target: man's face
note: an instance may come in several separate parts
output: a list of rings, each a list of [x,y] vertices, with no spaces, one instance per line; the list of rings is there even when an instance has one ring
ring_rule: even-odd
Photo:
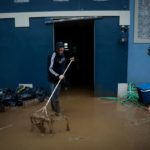
[[[57,51],[59,55],[62,55],[64,52],[64,48],[62,47],[63,48],[58,48]]]

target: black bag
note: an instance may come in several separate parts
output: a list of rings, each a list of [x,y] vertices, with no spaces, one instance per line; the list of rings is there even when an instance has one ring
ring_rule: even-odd
[[[35,95],[38,100],[40,101],[38,102],[43,102],[45,99],[47,95],[47,93],[45,89],[43,88],[41,88],[39,87],[35,89]]]
[[[0,93],[1,93],[1,103],[5,106],[16,106],[17,104],[17,99],[16,95],[14,91],[8,88],[4,88],[6,89],[2,89]]]
[[[33,89],[34,88],[27,87],[23,87],[21,86],[17,88],[16,91],[17,97],[19,101],[24,101],[29,100],[35,98],[35,93]]]

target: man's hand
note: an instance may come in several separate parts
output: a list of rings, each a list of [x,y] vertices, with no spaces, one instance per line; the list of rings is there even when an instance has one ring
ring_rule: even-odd
[[[64,79],[64,75],[60,75],[59,77],[59,81],[60,80]]]
[[[70,61],[75,61],[75,59],[76,58],[72,57],[71,56]]]

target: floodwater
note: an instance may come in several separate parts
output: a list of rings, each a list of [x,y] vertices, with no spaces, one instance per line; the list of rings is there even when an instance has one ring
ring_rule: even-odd
[[[63,121],[57,121],[54,126],[55,130],[55,134],[41,134],[37,129],[33,132],[30,131],[30,122],[29,118],[30,114],[40,108],[45,103],[38,104],[31,106],[15,108],[7,108],[5,113],[0,113],[0,149],[3,150],[81,150],[85,149],[88,150],[150,150],[150,114],[141,108],[131,105],[122,106],[119,102],[115,103],[114,102],[93,97],[89,91],[68,91],[64,92],[61,96],[61,106],[63,110],[65,115],[69,117],[71,131],[67,132],[65,129],[65,125]]]

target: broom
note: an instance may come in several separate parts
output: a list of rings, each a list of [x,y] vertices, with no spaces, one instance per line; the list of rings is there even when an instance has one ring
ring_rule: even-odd
[[[40,130],[41,132],[45,132],[44,126],[44,122],[45,122],[49,125],[50,123],[52,126],[53,122],[52,118],[49,118],[48,111],[47,112],[47,107],[50,102],[52,97],[53,97],[54,94],[62,79],[59,79],[59,80],[55,87],[46,103],[42,108],[38,110],[30,116],[30,121],[31,119],[32,129],[33,127],[33,126],[37,126]],[[73,61],[74,60],[70,60],[70,61],[65,70],[63,74],[64,76],[65,74]],[[67,130],[71,130],[69,128],[69,122],[67,118],[65,116],[64,118],[67,122]],[[50,132],[52,132],[51,129]]]

